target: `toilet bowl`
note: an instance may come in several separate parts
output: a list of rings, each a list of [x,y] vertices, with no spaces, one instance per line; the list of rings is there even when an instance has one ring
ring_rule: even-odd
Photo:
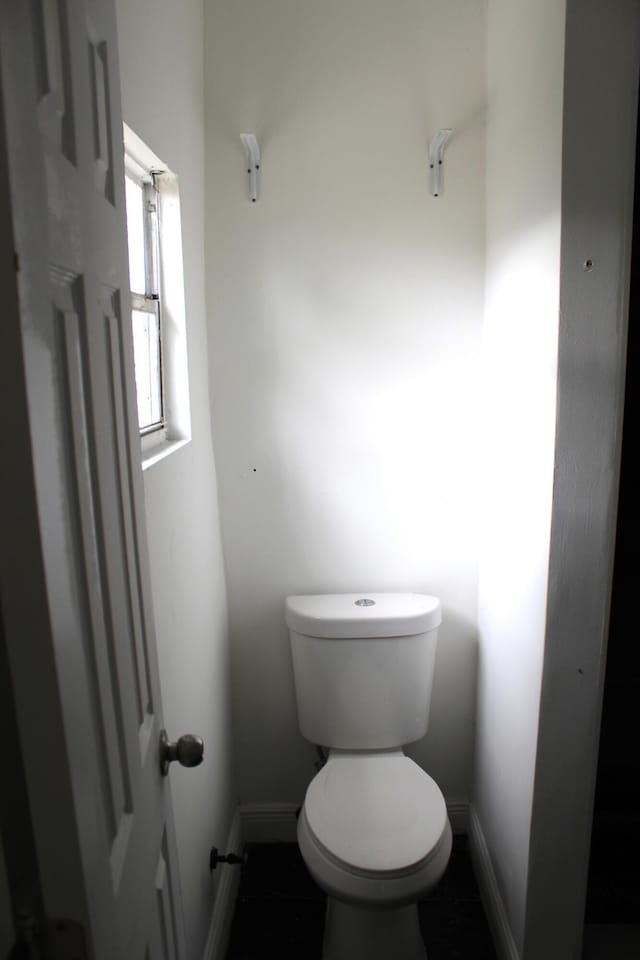
[[[440,607],[438,599],[414,593],[288,597],[285,617],[290,630],[299,722],[303,735],[313,743],[329,748],[328,760],[309,784],[298,820],[298,843],[309,872],[328,896],[322,960],[422,960],[426,957],[418,920],[417,902],[441,879],[450,856],[452,836],[444,799],[435,781],[400,749],[425,734],[427,726]]]
[[[364,755],[346,751],[332,751],[327,762],[309,786],[298,822],[298,839],[302,855],[316,881],[328,894],[349,903],[384,908],[400,906],[417,901],[440,880],[449,858],[451,847],[451,831],[443,796],[434,780],[399,750]]]

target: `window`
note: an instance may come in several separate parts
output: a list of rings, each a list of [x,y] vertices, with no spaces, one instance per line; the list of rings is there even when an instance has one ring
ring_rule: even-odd
[[[128,127],[124,124],[125,164],[125,191],[131,296],[131,312],[138,419],[141,438],[143,469],[190,439],[190,423],[184,306],[180,212],[177,178]]]
[[[131,163],[125,165],[125,180],[134,354],[139,430],[143,435],[164,427],[160,287],[158,269],[157,191],[153,173],[144,172],[142,177],[136,176]]]

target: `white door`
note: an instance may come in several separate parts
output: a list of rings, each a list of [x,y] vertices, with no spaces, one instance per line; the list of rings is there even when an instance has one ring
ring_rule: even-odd
[[[59,926],[56,957],[82,955],[70,942],[83,926],[87,955],[101,960],[181,960],[186,955],[168,779],[160,773],[159,743],[162,724],[145,536],[130,327],[121,122],[114,0],[0,0],[0,150],[0,218],[0,285],[4,299],[2,380],[7,462],[3,464],[2,610],[45,914],[73,921]],[[13,256],[8,264],[6,237],[12,235]]]

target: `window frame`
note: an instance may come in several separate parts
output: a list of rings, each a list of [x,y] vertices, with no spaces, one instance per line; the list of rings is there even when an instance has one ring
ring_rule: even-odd
[[[144,266],[144,291],[134,290],[130,277],[130,295],[132,319],[134,311],[154,316],[157,330],[158,399],[159,411],[159,418],[139,427],[140,437],[165,429],[165,416],[163,360],[162,310],[159,262],[159,236],[158,213],[159,199],[156,179],[162,171],[153,169],[145,170],[125,150],[125,176],[141,189],[142,220],[143,232],[142,239]]]
[[[155,313],[159,327],[159,360],[161,368],[161,420],[140,429],[142,468],[146,469],[191,440],[190,398],[189,394],[180,211],[178,179],[127,125],[123,123],[125,175],[143,188],[145,247],[145,292],[130,291],[131,311],[138,309],[148,313]]]

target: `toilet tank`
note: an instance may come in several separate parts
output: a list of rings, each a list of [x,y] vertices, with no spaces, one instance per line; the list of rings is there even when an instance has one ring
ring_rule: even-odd
[[[321,746],[357,750],[396,748],[421,738],[427,729],[438,627],[441,622],[441,605],[436,597],[419,594],[374,594],[295,595],[287,598],[285,618],[290,634],[299,725],[304,738]]]

